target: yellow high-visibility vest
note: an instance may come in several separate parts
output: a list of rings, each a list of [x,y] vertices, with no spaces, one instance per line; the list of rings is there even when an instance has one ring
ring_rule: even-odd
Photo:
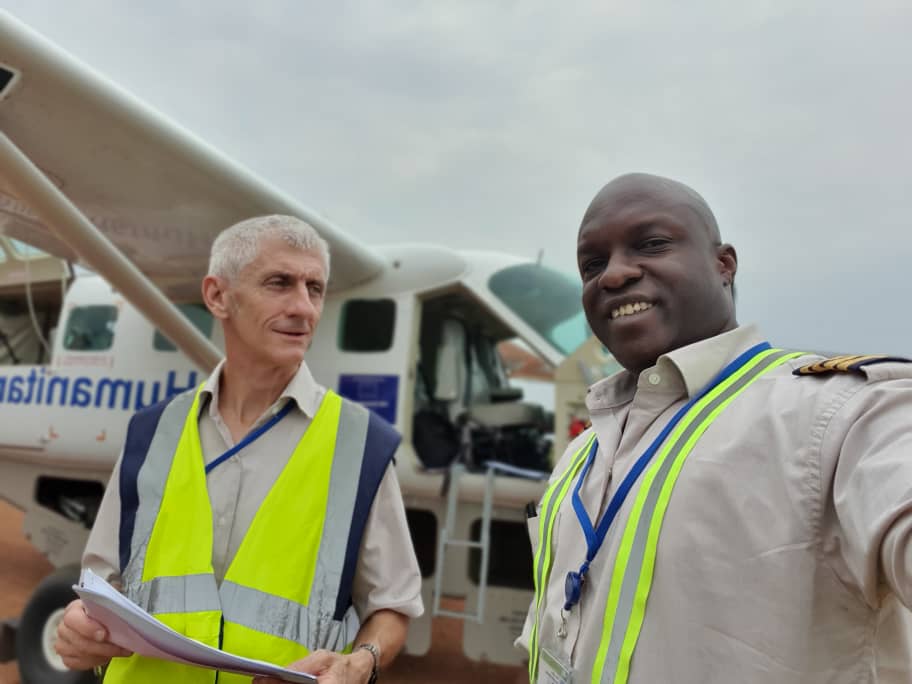
[[[122,509],[120,535],[122,575],[126,596],[177,632],[220,650],[285,666],[319,648],[341,651],[349,649],[360,625],[351,601],[351,589],[360,541],[375,492],[398,444],[400,435],[375,415],[330,391],[258,510],[220,585],[216,583],[212,568],[213,524],[198,430],[199,390],[179,395],[169,403],[138,413],[130,423],[121,469]],[[135,655],[111,660],[104,682],[130,684],[232,684],[251,681],[247,677]]]

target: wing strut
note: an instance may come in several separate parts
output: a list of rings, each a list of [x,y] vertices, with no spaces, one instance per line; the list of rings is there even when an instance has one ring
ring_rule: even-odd
[[[82,214],[79,210],[9,138],[5,133],[0,132],[0,167],[8,184],[23,201],[27,202],[49,228],[94,270],[103,276],[154,325],[164,334],[203,371],[210,372],[222,357],[221,352],[184,317],[173,303]]]

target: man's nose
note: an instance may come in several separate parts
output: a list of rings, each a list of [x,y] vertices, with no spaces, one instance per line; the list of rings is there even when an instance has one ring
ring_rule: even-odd
[[[614,290],[622,288],[630,282],[638,280],[642,277],[642,269],[638,264],[626,258],[622,255],[613,255],[598,278],[598,284],[600,288]]]
[[[289,299],[287,309],[289,314],[307,318],[312,317],[317,308],[307,287],[303,287],[295,290],[294,294]]]

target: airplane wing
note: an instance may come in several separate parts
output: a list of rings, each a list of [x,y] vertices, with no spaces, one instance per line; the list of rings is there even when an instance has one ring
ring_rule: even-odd
[[[303,207],[82,64],[10,16],[0,10],[0,130],[139,270],[172,301],[198,300],[200,279],[206,272],[210,242],[221,229],[250,216],[275,213],[296,215],[310,222],[330,244],[332,256],[331,289],[343,289],[366,280],[383,270],[384,261],[378,254],[352,239],[312,210]],[[61,257],[77,260],[77,255],[59,236],[62,227],[46,225],[34,208],[18,197],[5,173],[0,173],[0,231]]]

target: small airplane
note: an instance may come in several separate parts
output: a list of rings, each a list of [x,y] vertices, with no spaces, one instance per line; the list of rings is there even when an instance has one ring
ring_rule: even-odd
[[[200,281],[206,270],[211,241],[221,229],[249,216],[278,213],[296,215],[310,222],[331,245],[332,275],[320,329],[305,359],[318,381],[380,414],[404,435],[395,463],[423,578],[426,615],[413,623],[405,650],[420,655],[430,648],[432,615],[454,615],[465,619],[463,649],[469,658],[507,664],[520,662],[521,654],[512,647],[531,599],[531,554],[525,525],[525,505],[540,498],[552,451],[559,453],[584,418],[585,386],[618,367],[589,333],[581,308],[579,281],[533,262],[501,254],[456,251],[435,245],[366,246],[225,157],[100,76],[4,12],[0,13],[0,497],[24,511],[24,533],[57,569],[37,588],[20,618],[1,623],[0,661],[18,657],[23,684],[95,681],[91,675],[67,672],[53,650],[53,634],[77,577],[81,554],[132,412],[173,394],[197,386],[221,358],[221,331],[200,301]],[[510,384],[497,345],[512,340],[555,375],[554,414],[522,398],[522,391]]]

